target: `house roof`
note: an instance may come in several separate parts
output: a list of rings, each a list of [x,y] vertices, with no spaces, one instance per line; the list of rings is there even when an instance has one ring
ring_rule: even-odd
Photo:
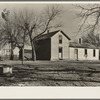
[[[60,31],[69,41],[70,39],[63,31],[59,30],[56,31],[50,32],[51,33],[44,34],[38,37],[36,40],[41,40],[50,38],[54,35]]]
[[[86,48],[95,49],[99,49],[99,47],[92,45],[88,43],[82,43],[82,44],[74,42],[70,42],[69,45],[69,47],[80,48]]]

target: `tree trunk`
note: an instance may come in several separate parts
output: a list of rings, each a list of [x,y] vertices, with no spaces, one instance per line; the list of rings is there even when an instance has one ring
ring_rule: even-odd
[[[34,42],[31,42],[32,52],[32,60],[35,61],[36,61],[36,54],[35,49]]]
[[[22,58],[22,49],[20,47],[19,52],[19,60],[23,59]]]
[[[22,46],[19,50],[19,60],[23,60],[24,58],[24,48]]]
[[[13,43],[11,43],[11,51],[10,60],[14,60],[14,56],[13,47]]]
[[[24,57],[24,48],[22,46],[19,50],[19,60],[23,61],[22,62],[23,65]]]
[[[24,57],[24,47],[22,47],[22,57],[21,61],[22,59],[22,63],[23,65]]]

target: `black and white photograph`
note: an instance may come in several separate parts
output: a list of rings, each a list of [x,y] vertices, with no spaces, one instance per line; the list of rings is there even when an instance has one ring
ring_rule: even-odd
[[[0,86],[17,86],[21,87],[30,86],[60,86],[81,87],[86,86],[84,87],[90,86],[94,87],[95,86],[100,86],[100,2],[84,3],[80,2],[80,3],[75,2],[69,3],[62,3],[56,2],[52,3],[48,2],[44,3],[38,3],[34,2],[30,3],[26,2],[26,3],[22,2],[17,3],[13,2],[5,3],[0,2]]]

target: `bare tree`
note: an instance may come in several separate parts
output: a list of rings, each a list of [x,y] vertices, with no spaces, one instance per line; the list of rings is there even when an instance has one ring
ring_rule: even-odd
[[[16,30],[14,31],[17,32],[13,35],[15,46],[19,48],[19,59],[22,60],[22,64],[23,64],[24,54],[24,45],[28,43],[27,40],[28,42],[28,36],[27,38],[28,35],[26,29],[26,23],[24,23],[24,27],[22,27],[21,23],[22,24],[20,19],[19,21],[19,17],[21,17],[22,16],[18,16],[21,14],[17,15],[19,14],[15,11],[13,13],[13,22],[14,20],[13,24]],[[23,21],[23,20],[22,19],[22,21]]]
[[[99,40],[100,36],[99,34],[90,33],[88,34],[87,34],[82,37],[83,41],[83,43],[88,43],[92,45],[99,46],[100,46],[100,38]]]
[[[35,42],[37,38],[46,32],[49,28],[54,27],[56,26],[59,27],[60,25],[57,26],[57,24],[55,26],[54,24],[52,25],[56,19],[62,12],[62,10],[60,6],[58,5],[50,5],[46,7],[42,12],[43,13],[37,13],[34,11],[29,11],[24,9],[24,11],[20,11],[19,14],[20,18],[19,16],[19,22],[20,22],[19,26],[22,27],[22,28],[26,33],[27,34],[29,35],[30,42],[32,49],[32,60],[35,61],[36,59],[35,46]]]
[[[22,59],[23,58],[21,54],[22,50],[23,47],[25,42],[26,42],[25,39],[25,35],[26,35],[24,31],[22,31],[21,27],[18,26],[18,23],[16,17],[16,12],[12,12],[14,13],[9,17],[9,11],[5,11],[7,10],[5,8],[4,11],[2,13],[2,18],[6,21],[3,23],[1,23],[1,29],[0,30],[2,35],[1,35],[0,39],[0,43],[3,45],[7,44],[8,43],[12,44],[11,45],[11,52],[10,59],[13,60],[14,59],[14,55],[13,50],[16,48],[14,47],[18,47],[21,51],[20,53],[19,55],[20,57],[18,58]]]
[[[78,18],[80,18],[82,23],[81,24],[79,28],[79,32],[83,30],[83,33],[86,33],[93,34],[91,33],[96,34],[100,32],[100,4],[91,4],[89,5],[77,5],[77,6],[81,11],[81,12],[77,14]]]
[[[13,43],[14,39],[13,34],[15,32],[14,27],[12,24],[10,19],[9,16],[10,11],[6,9],[4,9],[1,14],[2,14],[2,18],[5,20],[5,24],[1,27],[3,27],[1,30],[3,31],[3,35],[1,37],[2,41],[0,42],[2,43],[3,40],[5,44],[6,43],[11,43],[11,52],[10,59],[13,60],[14,58],[14,54],[13,53],[14,47],[15,47]],[[2,37],[3,36],[3,39]]]

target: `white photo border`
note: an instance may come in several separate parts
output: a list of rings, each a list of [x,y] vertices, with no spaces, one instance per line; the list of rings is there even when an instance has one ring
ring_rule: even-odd
[[[64,87],[66,86],[62,87],[63,86],[57,87],[50,87],[52,86],[46,87],[47,86],[43,87],[42,86],[26,87],[18,87],[14,86],[16,87],[0,87],[0,99],[100,99],[100,87],[66,87],[68,86]],[[41,1],[35,2],[37,1],[33,2],[35,1],[24,1],[26,2],[20,1],[6,1],[4,2],[5,1],[1,2],[0,3],[42,3],[40,4],[47,3],[64,3],[62,4],[69,3],[100,3],[100,1],[70,1],[72,2],[68,1],[69,2],[65,1]]]

